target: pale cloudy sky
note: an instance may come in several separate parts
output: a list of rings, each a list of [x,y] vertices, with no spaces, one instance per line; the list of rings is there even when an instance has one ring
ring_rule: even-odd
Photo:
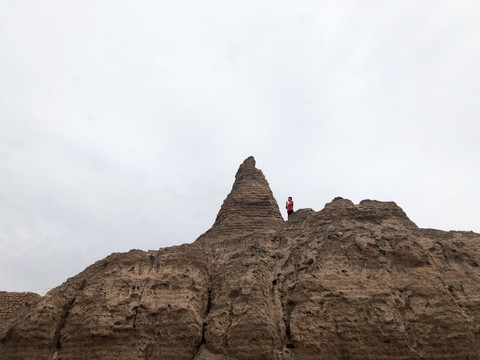
[[[263,170],[280,205],[291,195],[297,207],[319,209],[338,195],[358,203],[364,198],[397,202],[419,227],[480,232],[478,201],[480,197],[479,143],[480,83],[480,2],[447,0],[265,1],[0,0],[0,290],[46,292],[108,254],[137,248],[145,250],[192,242],[212,225],[222,203],[231,188],[237,168],[247,156],[255,156],[258,168]]]

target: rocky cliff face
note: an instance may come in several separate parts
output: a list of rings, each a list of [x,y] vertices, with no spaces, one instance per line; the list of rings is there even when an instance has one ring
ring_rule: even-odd
[[[448,232],[418,228],[395,203],[366,200],[357,205],[338,197],[318,212],[308,209],[298,210],[284,223],[264,175],[256,169],[253,158],[248,158],[240,168],[231,192],[226,199],[212,228],[193,243],[149,252],[134,250],[125,254],[114,254],[96,263],[45,296],[30,313],[19,318],[0,341],[0,359],[105,359],[187,359],[192,360],[279,359],[480,359],[480,235],[469,232]]]

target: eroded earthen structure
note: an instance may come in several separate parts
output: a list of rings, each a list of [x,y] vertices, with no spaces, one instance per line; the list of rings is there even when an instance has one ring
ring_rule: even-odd
[[[418,228],[395,203],[366,200],[357,205],[338,197],[318,212],[308,209],[298,210],[284,223],[268,184],[252,157],[241,165],[231,192],[225,201],[212,228],[194,243],[147,252],[136,250],[107,257],[48,293],[29,313],[19,317],[0,341],[0,358],[7,360],[49,360],[55,357],[64,360],[102,359],[107,360],[173,359],[177,360],[278,359],[480,359],[480,235],[469,232],[449,232]]]
[[[41,296],[35,293],[29,292],[10,292],[0,291],[0,337],[3,332],[7,330],[10,325],[14,322],[16,317],[20,315],[24,311],[29,311],[30,307],[38,302],[41,298]]]

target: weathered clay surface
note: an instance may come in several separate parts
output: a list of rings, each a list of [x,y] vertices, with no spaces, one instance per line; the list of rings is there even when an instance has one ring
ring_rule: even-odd
[[[14,322],[17,316],[26,311],[40,300],[41,296],[35,293],[27,292],[10,292],[0,291],[0,337]]]
[[[191,244],[146,252],[135,250],[125,254],[114,254],[95,264],[46,295],[30,313],[23,315],[0,342],[0,359],[50,359],[58,351],[58,359],[193,359],[197,360],[274,359],[480,359],[480,235],[469,232],[449,232],[418,228],[395,203],[366,200],[357,205],[339,197],[318,212],[308,209],[296,211],[287,222],[280,221],[278,207],[265,180],[248,159],[240,168],[231,194],[227,198],[212,229]],[[249,209],[247,188],[256,191],[254,198],[263,200],[251,205],[262,209]]]
[[[240,166],[235,178],[234,184],[230,193],[224,201],[214,224],[211,229],[197,239],[197,242],[220,242],[226,239],[244,236],[260,230],[270,229],[274,229],[284,224],[278,205],[273,195],[268,183],[261,170],[255,168],[255,161],[253,157],[248,157]]]

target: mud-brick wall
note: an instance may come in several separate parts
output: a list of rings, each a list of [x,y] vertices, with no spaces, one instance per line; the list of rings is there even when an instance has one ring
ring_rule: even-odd
[[[41,299],[41,296],[35,293],[27,292],[10,292],[0,291],[0,330],[9,324],[12,319],[16,316],[18,312],[35,303]]]

